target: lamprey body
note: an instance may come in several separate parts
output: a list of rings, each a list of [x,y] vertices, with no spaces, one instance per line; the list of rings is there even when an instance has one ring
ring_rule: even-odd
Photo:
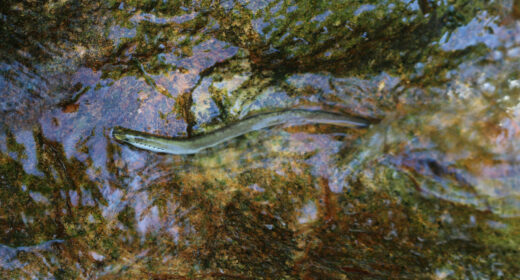
[[[272,126],[283,124],[300,125],[311,123],[318,123],[357,128],[367,127],[371,122],[361,118],[330,112],[316,110],[294,109],[281,111],[257,114],[208,133],[188,138],[178,138],[153,135],[120,127],[115,127],[112,132],[113,138],[121,142],[129,144],[138,148],[155,152],[174,154],[193,154],[249,132]]]

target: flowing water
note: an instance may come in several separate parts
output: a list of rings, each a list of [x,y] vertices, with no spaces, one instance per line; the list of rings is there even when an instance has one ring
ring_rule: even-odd
[[[156,0],[58,1],[4,0],[0,8],[0,278],[7,279],[520,279],[520,0],[385,1],[245,0]],[[168,136],[188,137],[217,129],[252,114],[288,108],[321,109],[371,119],[373,124],[364,130],[324,125],[279,126],[253,132],[194,155],[165,155],[136,149],[114,141],[110,132],[116,126]]]

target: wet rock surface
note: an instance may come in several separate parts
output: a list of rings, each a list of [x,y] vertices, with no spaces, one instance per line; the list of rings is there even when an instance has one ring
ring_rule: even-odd
[[[100,279],[109,278],[200,279],[518,279],[520,251],[520,128],[520,27],[518,1],[222,1],[113,1],[102,2],[78,1],[6,1],[0,9],[0,279]],[[253,132],[194,155],[180,156],[151,153],[120,144],[110,137],[111,128],[118,126],[169,136],[187,137],[217,129],[252,114],[285,108],[323,109],[373,119],[373,124],[364,130],[321,125],[280,126]]]

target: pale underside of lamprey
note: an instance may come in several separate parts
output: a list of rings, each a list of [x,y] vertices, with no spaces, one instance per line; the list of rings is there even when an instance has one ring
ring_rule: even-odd
[[[154,135],[120,127],[115,127],[112,132],[113,139],[133,146],[142,149],[155,152],[173,154],[193,154],[207,148],[213,147],[221,143],[249,132],[262,129],[268,127],[282,124],[295,125],[302,125],[312,123],[328,124],[346,127],[359,128],[370,126],[370,121],[360,118],[331,112],[316,110],[292,109],[282,111],[263,113],[251,116],[219,129],[203,134],[188,138],[179,138]]]

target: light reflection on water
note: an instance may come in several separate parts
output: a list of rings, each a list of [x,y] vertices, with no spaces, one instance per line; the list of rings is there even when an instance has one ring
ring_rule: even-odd
[[[0,46],[0,152],[0,274],[6,278],[83,278],[120,277],[245,279],[440,278],[514,278],[518,276],[520,200],[519,157],[519,24],[508,1],[491,4],[476,0],[471,8],[460,1],[445,3],[392,1],[376,4],[341,1],[319,5],[304,1],[297,5],[282,1],[227,1],[218,5],[144,2],[137,4],[128,2],[106,3],[95,9],[88,3],[66,1],[38,10],[26,3],[8,2],[2,14],[7,38]],[[322,125],[282,126],[255,132],[194,155],[183,156],[156,154],[121,145],[109,137],[114,125],[169,136],[188,136],[212,130],[253,113],[289,107],[317,108],[361,116],[374,120],[371,128],[355,130]],[[89,13],[70,24],[55,25],[72,4]],[[20,22],[29,19],[41,23],[41,30]],[[24,40],[21,31],[34,34]]]

